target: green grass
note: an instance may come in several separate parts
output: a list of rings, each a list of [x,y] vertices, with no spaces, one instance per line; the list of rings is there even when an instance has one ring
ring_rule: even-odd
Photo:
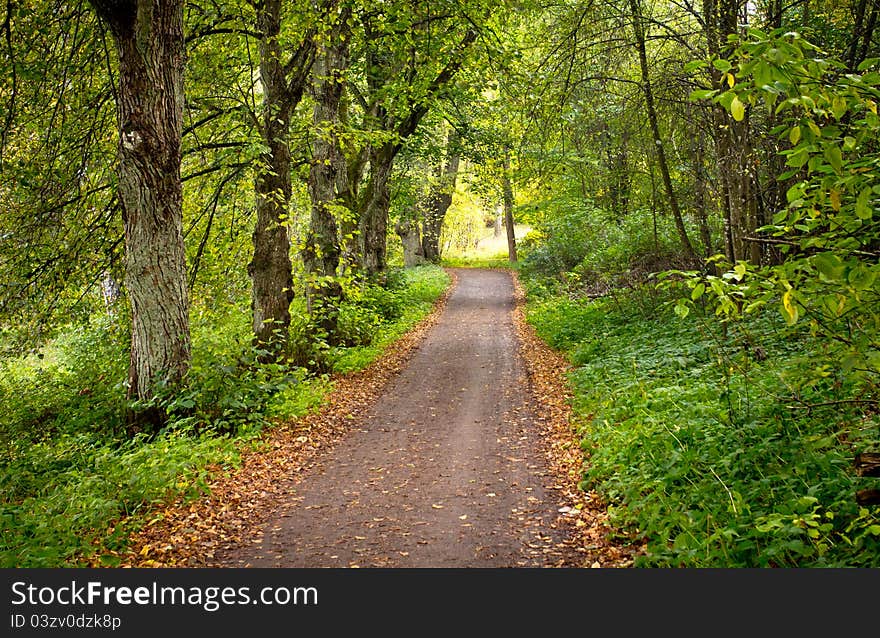
[[[114,564],[109,551],[122,549],[131,530],[144,523],[151,506],[181,495],[196,497],[207,488],[209,465],[236,466],[242,446],[254,443],[259,433],[276,419],[300,415],[318,407],[332,387],[325,375],[310,375],[303,370],[253,364],[247,313],[232,306],[209,311],[193,310],[193,363],[188,382],[180,392],[163,399],[174,417],[169,427],[153,438],[127,436],[124,431],[125,391],[122,382],[127,370],[126,331],[108,317],[68,331],[34,355],[0,360],[0,541],[0,567],[51,567],[84,565],[91,556],[106,557],[110,565]],[[360,345],[336,349],[331,356],[336,372],[352,371],[369,365],[395,340],[426,315],[450,282],[442,268],[428,266],[393,273],[388,290],[374,290],[353,303],[353,312],[372,316],[369,339]]]
[[[506,269],[513,269],[517,268],[517,263],[510,262],[507,256],[495,258],[481,257],[444,257],[442,261],[443,267],[458,268],[486,268],[493,269],[497,268]]]
[[[596,490],[610,503],[612,520],[624,538],[647,540],[647,553],[636,565],[669,567],[880,566],[880,514],[856,505],[855,491],[871,482],[854,476],[851,465],[854,452],[878,446],[878,416],[863,405],[837,403],[806,410],[804,406],[854,398],[860,389],[815,366],[814,345],[807,334],[793,332],[770,315],[730,327],[726,333],[713,316],[680,319],[644,290],[592,302],[556,297],[534,286],[529,296],[528,317],[544,340],[567,353],[575,367],[570,379],[574,394],[574,413],[586,460],[582,488]]]
[[[380,330],[373,336],[368,344],[336,349],[331,356],[334,372],[347,373],[365,368],[383,353],[385,349],[430,313],[436,300],[443,294],[450,282],[449,276],[439,267],[432,265],[426,265],[413,268],[398,270],[391,288],[395,309],[391,312],[392,318],[384,322]]]
[[[493,228],[484,228],[475,241],[475,245],[468,249],[462,250],[451,248],[444,250],[442,260],[443,265],[448,267],[499,268],[510,268],[516,266],[509,261],[506,230],[502,229],[501,235],[495,236]],[[515,237],[519,242],[531,231],[531,226],[516,224],[514,228]]]

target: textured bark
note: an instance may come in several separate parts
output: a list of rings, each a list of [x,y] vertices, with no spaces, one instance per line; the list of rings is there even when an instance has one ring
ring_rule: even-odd
[[[512,184],[510,176],[509,154],[506,149],[503,160],[502,190],[504,215],[506,227],[509,259],[512,263],[517,262],[517,252],[513,212],[514,198]]]
[[[348,38],[342,38],[337,28],[333,33],[328,43],[318,56],[314,66],[312,89],[314,99],[313,116],[314,127],[318,134],[312,143],[313,153],[308,182],[311,205],[310,223],[303,258],[309,278],[308,301],[310,310],[317,314],[319,324],[333,344],[337,330],[336,309],[342,291],[337,279],[341,255],[339,228],[333,207],[343,205],[339,194],[348,192],[348,169],[340,144],[338,133],[340,125],[339,112],[344,86],[343,73],[348,65]]]
[[[713,110],[716,152],[722,193],[725,251],[727,259],[732,262],[743,259],[749,259],[760,264],[761,256],[759,245],[748,246],[743,237],[752,235],[759,222],[752,173],[748,166],[753,159],[751,132],[748,117],[739,122],[732,120],[721,106],[716,106]],[[707,39],[710,54],[724,56],[730,52],[727,37],[737,33],[742,0],[721,0],[718,4],[713,0],[704,0],[704,9]],[[713,86],[722,88],[723,76],[712,67]]]
[[[425,263],[425,259],[423,249],[421,235],[418,222],[412,219],[407,219],[397,223],[395,227],[395,231],[401,239],[403,249],[404,261],[404,267],[410,267],[417,266]]]
[[[691,261],[697,261],[697,256],[690,241],[685,227],[682,213],[672,184],[662,139],[659,128],[652,87],[650,79],[641,9],[639,5],[639,0],[630,0],[631,15],[640,64],[642,89],[644,95],[647,113],[653,137],[658,165],[681,243],[686,257]]]
[[[184,44],[182,0],[92,0],[93,6],[112,31],[119,58],[118,121],[120,141],[118,175],[125,239],[125,288],[131,304],[132,329],[128,395],[130,399],[147,400],[153,397],[158,385],[174,385],[184,376],[190,366],[190,343],[184,243],[182,233],[182,190],[180,176],[180,142],[183,101]],[[132,414],[133,430],[161,426],[165,414],[155,409]]]
[[[389,182],[395,158],[407,139],[411,137],[430,108],[429,98],[433,98],[445,86],[450,82],[460,69],[464,59],[464,51],[477,39],[477,32],[470,28],[452,54],[448,62],[432,81],[427,90],[425,99],[411,105],[410,110],[400,117],[390,116],[382,105],[374,102],[368,118],[377,124],[380,129],[394,133],[396,140],[377,147],[370,147],[367,155],[370,168],[369,180],[359,201],[359,223],[361,258],[361,267],[364,274],[371,277],[386,270],[386,239],[390,197]],[[387,76],[388,69],[382,66],[387,62],[379,52],[373,51],[368,57],[368,85],[373,96],[379,94]]]
[[[253,236],[253,258],[247,269],[252,280],[252,323],[255,343],[267,349],[269,353],[266,358],[272,358],[284,352],[287,345],[290,316],[289,307],[293,297],[293,289],[288,221],[291,193],[291,157],[289,147],[289,130],[291,114],[301,99],[314,58],[313,32],[306,33],[300,46],[284,64],[280,36],[283,0],[265,0],[258,8],[257,25],[261,35],[260,50],[260,77],[263,89],[261,132],[263,143],[268,149],[259,160],[255,182],[256,204],[256,220]]]
[[[369,181],[364,193],[364,202],[360,217],[361,267],[364,274],[368,277],[372,277],[386,270],[387,242],[387,225],[390,202],[390,192],[389,183],[397,150],[393,145],[384,145],[370,150],[370,174]]]
[[[694,160],[693,166],[694,174],[694,200],[696,215],[698,220],[701,240],[705,256],[712,255],[713,251],[712,239],[708,221],[708,207],[707,185],[708,179],[704,163],[704,136],[701,130],[696,136],[692,155]]]
[[[422,234],[422,251],[425,259],[434,263],[440,263],[440,236],[444,219],[447,211],[451,204],[460,162],[460,153],[458,149],[460,137],[457,131],[453,129],[447,139],[446,161],[439,174],[437,183],[433,188],[426,204]]]
[[[291,192],[290,164],[291,160],[288,141],[291,106],[288,94],[286,77],[281,61],[281,49],[278,39],[281,22],[281,0],[265,0],[258,16],[258,27],[262,35],[260,46],[260,76],[263,89],[263,111],[261,125],[261,136],[268,149],[260,159],[255,182],[256,202],[256,220],[253,236],[253,257],[248,269],[252,282],[252,320],[255,343],[270,348],[283,348],[290,321],[289,305],[292,300],[292,270],[287,222]]]

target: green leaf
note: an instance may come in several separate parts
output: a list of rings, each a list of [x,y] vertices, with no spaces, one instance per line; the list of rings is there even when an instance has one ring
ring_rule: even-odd
[[[703,294],[705,290],[705,284],[700,281],[694,288],[691,294],[691,299],[695,301],[700,298]]]
[[[786,160],[786,164],[794,168],[800,168],[806,164],[810,160],[810,155],[806,148],[801,147],[788,155],[788,159]]]
[[[842,172],[843,168],[843,164],[841,151],[839,147],[835,145],[830,145],[825,148],[823,155],[835,170],[838,173]]]
[[[870,197],[872,193],[872,187],[865,187],[861,192],[857,198],[855,211],[858,218],[864,220],[871,219],[873,212],[872,208],[869,205]]]
[[[837,281],[842,278],[844,270],[844,264],[838,256],[830,252],[828,253],[820,253],[813,256],[811,260],[822,278],[827,281]]]
[[[848,109],[848,106],[845,98],[838,95],[833,98],[832,103],[832,113],[836,119],[840,119],[845,114]]]
[[[799,311],[797,306],[792,297],[792,290],[787,290],[783,295],[780,309],[783,317],[788,325],[792,325],[797,322],[799,315]]]
[[[731,63],[724,59],[717,59],[712,61],[714,68],[723,73],[727,73],[732,67]]]
[[[797,183],[792,186],[787,190],[786,194],[786,198],[788,203],[792,203],[800,199],[802,199],[805,193],[803,183]]]
[[[847,279],[849,284],[856,290],[867,290],[871,288],[876,278],[876,270],[860,263],[848,273]]]
[[[745,107],[744,105],[737,96],[734,96],[731,102],[730,106],[730,110],[731,114],[736,121],[743,121],[745,114]]]
[[[695,90],[690,93],[689,98],[690,101],[699,101],[713,98],[717,94],[717,90],[704,90]]]
[[[801,138],[801,130],[800,126],[795,125],[791,130],[789,134],[789,139],[792,145],[797,145],[797,144]]]

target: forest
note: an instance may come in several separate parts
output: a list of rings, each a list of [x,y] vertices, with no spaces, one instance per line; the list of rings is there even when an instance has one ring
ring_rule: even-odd
[[[524,317],[537,336],[568,363],[564,377],[578,464],[577,488],[602,506],[608,525],[601,542],[628,549],[634,567],[880,567],[880,180],[880,4],[874,0],[145,0],[8,0],[0,13],[0,567],[126,566],[132,534],[150,527],[176,498],[187,504],[210,493],[213,479],[240,466],[271,432],[316,412],[350,375],[377,363],[442,303],[463,270],[504,271],[524,290]]]

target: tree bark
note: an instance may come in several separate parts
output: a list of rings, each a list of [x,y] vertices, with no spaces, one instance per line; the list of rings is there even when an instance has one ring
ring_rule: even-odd
[[[386,240],[388,215],[390,204],[390,192],[389,183],[397,150],[390,143],[376,148],[371,148],[369,153],[370,173],[369,181],[364,193],[364,205],[360,216],[361,264],[362,272],[368,277],[373,277],[386,270],[387,245]]]
[[[291,193],[291,157],[289,147],[289,131],[291,114],[301,100],[315,56],[314,29],[306,31],[299,47],[284,61],[284,50],[280,41],[283,0],[265,0],[257,6],[257,29],[260,34],[260,78],[263,90],[261,137],[266,150],[259,160],[255,182],[256,206],[256,222],[253,234],[253,258],[247,269],[252,280],[252,311],[254,343],[266,350],[263,360],[277,359],[287,350],[290,319],[289,307],[294,295],[288,222]],[[329,12],[334,2],[327,0],[318,9],[322,12]]]
[[[287,222],[291,192],[291,159],[288,142],[291,105],[286,76],[281,60],[282,50],[279,42],[282,0],[266,0],[260,5],[257,19],[258,29],[262,35],[260,46],[260,75],[263,91],[261,135],[267,149],[260,158],[255,181],[256,203],[256,222],[253,234],[253,258],[247,269],[252,280],[252,321],[255,345],[271,350],[270,358],[285,347],[290,321],[289,305],[293,297],[292,267]]]
[[[410,267],[417,266],[425,263],[422,240],[418,222],[412,219],[406,219],[398,222],[395,227],[395,231],[401,239],[403,249],[404,261],[404,267]]]
[[[698,222],[701,241],[705,255],[712,255],[713,249],[711,234],[708,222],[708,216],[707,177],[704,162],[704,155],[705,139],[701,129],[694,137],[693,155],[694,187],[695,210]]]
[[[380,129],[394,133],[394,141],[368,148],[369,179],[360,202],[359,213],[359,224],[362,273],[371,278],[386,270],[386,242],[389,207],[391,201],[389,183],[395,159],[407,139],[411,137],[430,108],[430,100],[455,77],[464,62],[464,52],[477,38],[477,30],[469,29],[454,51],[450,53],[450,59],[430,83],[424,99],[410,105],[409,110],[399,117],[390,116],[382,105],[374,102],[372,111],[367,118],[377,124]],[[376,95],[386,79],[388,70],[383,67],[383,56],[374,50],[368,63],[368,85],[372,94]]]
[[[440,237],[445,216],[451,204],[455,187],[460,161],[460,152],[458,147],[460,140],[460,136],[456,130],[452,129],[447,138],[446,160],[438,177],[438,182],[433,188],[427,202],[423,224],[422,241],[422,248],[425,259],[434,263],[439,263],[441,254],[440,247]]]
[[[712,110],[714,137],[721,193],[724,253],[728,261],[733,264],[740,255],[737,250],[736,239],[735,209],[737,198],[735,168],[733,144],[728,121],[728,116],[722,107],[715,105]],[[708,52],[712,58],[722,55],[721,42],[736,25],[736,14],[735,7],[731,17],[731,2],[726,2],[720,9],[715,0],[702,0]],[[720,88],[722,83],[722,75],[711,65],[709,69],[713,87]]]
[[[512,183],[510,175],[510,170],[509,151],[505,148],[503,160],[502,191],[503,206],[507,237],[509,262],[513,263],[517,262],[517,251],[513,213],[514,199]]]
[[[657,160],[663,182],[678,234],[686,257],[690,261],[697,261],[698,259],[688,236],[679,204],[672,184],[662,139],[659,128],[652,87],[650,79],[646,48],[646,43],[639,0],[629,0],[634,31],[640,64],[642,89],[645,99],[647,113],[653,137]]]
[[[309,277],[307,296],[310,312],[314,313],[331,343],[334,342],[337,327],[336,310],[343,291],[337,278],[341,255],[339,224],[334,210],[343,205],[340,198],[348,189],[348,169],[339,140],[340,117],[339,112],[344,86],[343,74],[348,65],[348,39],[341,36],[338,26],[316,60],[313,70],[312,90],[314,99],[313,122],[317,134],[312,143],[313,150],[308,182],[311,205],[310,223],[304,251],[304,264]],[[346,211],[342,219],[349,217],[352,211]]]
[[[132,328],[128,392],[129,399],[147,401],[155,396],[157,388],[178,383],[188,371],[190,363],[189,303],[186,280],[185,253],[182,231],[182,189],[180,177],[181,148],[180,143],[184,97],[183,80],[185,54],[183,24],[183,2],[179,0],[90,0],[93,7],[112,32],[119,58],[119,82],[117,111],[119,134],[118,180],[125,239],[125,287],[131,304]],[[157,429],[165,422],[165,414],[159,407],[131,413],[132,430]]]

